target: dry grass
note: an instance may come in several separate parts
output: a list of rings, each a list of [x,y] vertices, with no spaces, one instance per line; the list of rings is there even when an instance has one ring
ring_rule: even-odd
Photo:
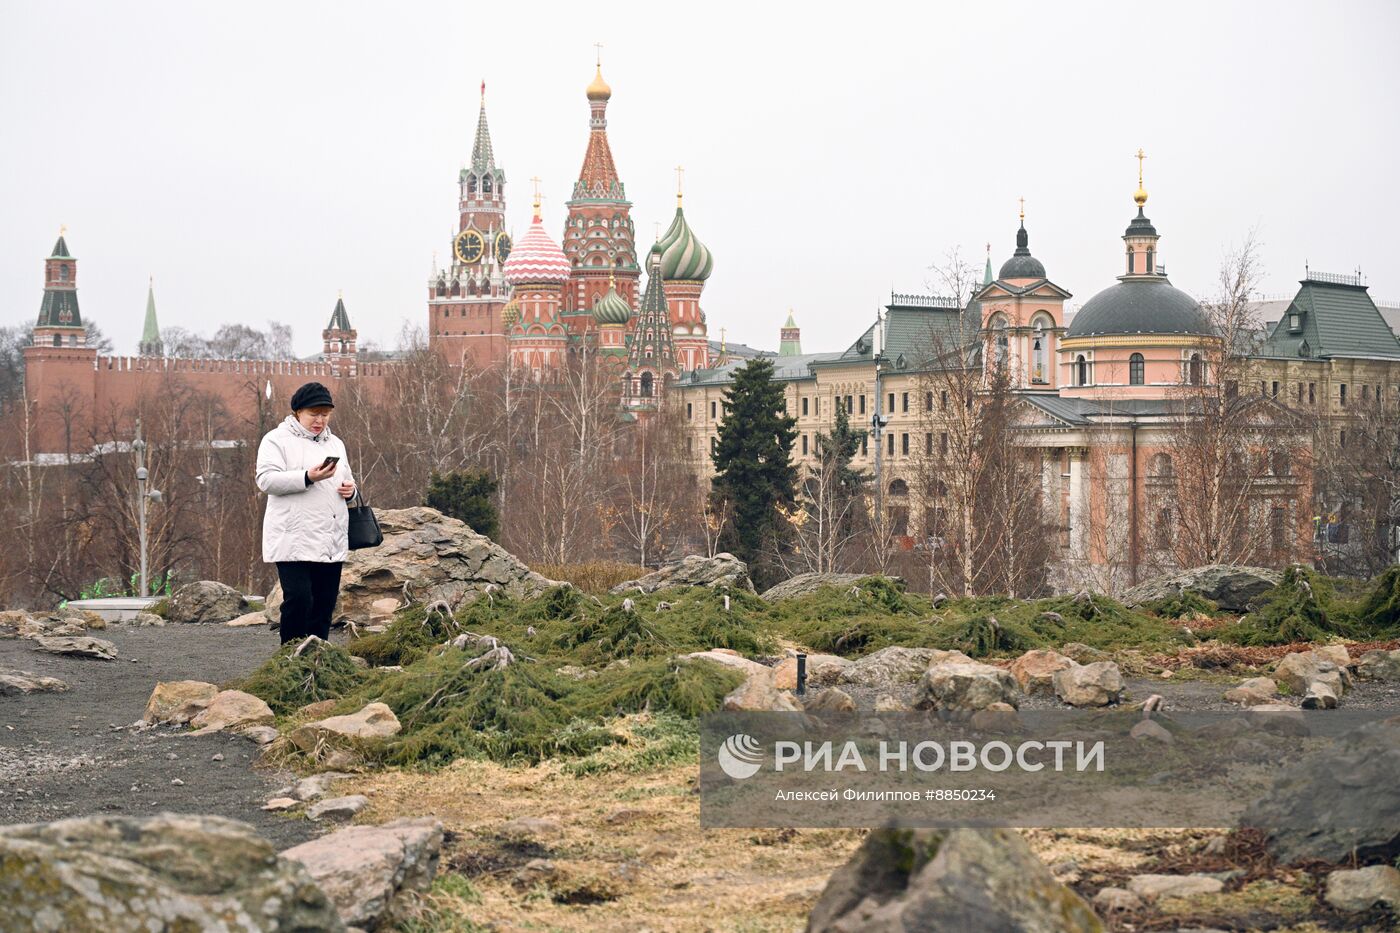
[[[449,894],[460,882],[442,884],[430,900],[440,913],[435,923],[427,919],[420,929],[471,929],[463,921],[494,924],[496,930],[637,931],[794,931],[802,928],[831,871],[847,859],[864,834],[857,830],[752,830],[700,828],[694,763],[618,779],[616,774],[569,776],[553,761],[526,769],[463,760],[433,774],[393,771],[361,776],[342,785],[347,793],[366,793],[372,803],[359,820],[374,823],[407,815],[436,815],[450,832],[440,872],[465,877],[470,898]],[[521,837],[501,834],[505,822],[524,817],[556,821],[560,832]],[[521,872],[532,859],[548,859],[553,868]]]
[[[644,567],[613,561],[599,561],[579,564],[532,564],[532,569],[550,579],[570,583],[586,593],[600,596],[606,594],[612,587],[629,580],[637,579],[651,572]]]

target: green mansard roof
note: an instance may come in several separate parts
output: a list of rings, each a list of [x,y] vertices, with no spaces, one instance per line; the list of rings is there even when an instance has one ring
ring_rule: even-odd
[[[1278,358],[1369,358],[1400,359],[1400,345],[1358,277],[1312,273],[1300,283],[1300,289],[1260,350],[1260,356]]]

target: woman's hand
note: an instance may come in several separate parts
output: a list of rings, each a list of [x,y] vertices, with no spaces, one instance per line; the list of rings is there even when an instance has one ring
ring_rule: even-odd
[[[307,475],[311,482],[318,482],[333,476],[337,468],[338,464],[332,463],[331,465],[323,464],[307,471]]]
[[[351,482],[344,482],[339,485],[338,490],[339,494],[345,499],[348,499],[352,498],[355,492],[355,484]]]

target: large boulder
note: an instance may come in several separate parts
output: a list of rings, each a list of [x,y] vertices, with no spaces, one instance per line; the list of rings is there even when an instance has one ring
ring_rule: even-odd
[[[2,610],[0,614],[0,638],[10,638],[21,637],[21,629],[28,630],[32,623],[30,616],[22,610]]]
[[[1339,697],[1347,691],[1352,684],[1349,672],[1330,657],[1315,649],[1303,652],[1294,652],[1283,657],[1277,664],[1273,673],[1273,679],[1285,685],[1296,695],[1306,694],[1314,683],[1322,683]]]
[[[186,724],[208,707],[219,693],[218,688],[211,683],[187,680],[168,682],[158,682],[149,699],[142,720],[148,724]]]
[[[836,683],[841,675],[853,662],[846,658],[835,655],[813,653],[807,655],[805,663],[806,683],[807,687],[828,686]],[[797,685],[797,659],[794,652],[789,651],[788,655],[773,668],[776,685],[782,689],[795,689]]]
[[[342,829],[284,851],[281,858],[304,867],[339,910],[340,917],[347,924],[368,931],[390,929],[407,914],[414,893],[429,890],[437,870],[443,836],[443,825],[433,818],[401,819],[379,826],[356,826]]]
[[[1130,608],[1152,600],[1173,598],[1184,592],[1194,593],[1215,602],[1221,609],[1230,612],[1247,612],[1250,604],[1280,584],[1282,577],[1280,572],[1264,568],[1215,564],[1185,570],[1150,579],[1127,590],[1123,595],[1122,602]]]
[[[251,727],[272,725],[274,718],[273,712],[263,700],[251,694],[236,690],[226,690],[220,692],[201,710],[190,719],[190,723],[201,735],[227,730],[236,732]]]
[[[351,551],[343,566],[336,615],[364,623],[383,614],[373,604],[392,598],[401,604],[445,602],[452,606],[488,591],[529,598],[560,584],[534,572],[509,552],[460,521],[422,506],[403,509],[375,510],[385,540],[379,546]],[[281,590],[278,584],[267,596],[264,613],[271,622],[280,622]]]
[[[1056,672],[1075,666],[1073,660],[1055,651],[1047,649],[1035,649],[1027,652],[1012,662],[1009,668],[1009,672],[1023,692],[1028,695],[1041,694],[1053,695],[1054,691],[1053,679]]]
[[[879,829],[870,833],[848,862],[833,873],[808,919],[807,933],[911,933],[936,930],[1003,930],[1030,933],[1095,933],[1104,927],[1088,904],[1057,880],[1016,831],[1007,829]]]
[[[242,593],[232,587],[216,581],[205,580],[193,582],[177,589],[168,599],[164,616],[171,623],[224,623],[248,612],[249,603]]]
[[[1340,910],[1355,912],[1366,911],[1378,907],[1386,908],[1392,911],[1400,910],[1400,870],[1387,865],[1374,865],[1362,869],[1333,871],[1327,876],[1325,898],[1328,904]]]
[[[760,598],[771,602],[808,595],[824,587],[831,586],[848,589],[871,577],[866,574],[822,572],[810,572],[797,575],[775,585],[762,593]],[[889,577],[888,579],[898,584],[903,584],[903,577]]]
[[[144,818],[108,816],[64,820],[52,823],[0,826],[0,928],[20,930],[55,931],[101,930],[105,933],[134,933],[155,930],[345,930],[335,908],[301,863],[279,858],[273,847],[246,824],[214,816],[189,816],[166,813]]]
[[[1363,680],[1385,682],[1400,682],[1400,649],[1386,650],[1376,649],[1364,653],[1357,662],[1356,676]]]
[[[49,653],[81,657],[88,657],[103,660],[115,660],[118,654],[116,646],[111,641],[83,636],[37,636],[32,639],[35,647],[39,650]]]
[[[627,581],[613,587],[610,592],[614,594],[637,592],[648,594],[667,589],[695,586],[723,588],[750,593],[755,593],[745,562],[725,551],[710,558],[698,555],[691,555],[635,580]]]
[[[344,749],[353,750],[363,745],[391,737],[400,731],[401,725],[391,708],[381,702],[372,702],[355,713],[314,721],[298,727],[290,733],[289,739],[298,749],[318,756],[328,750]]]
[[[928,668],[921,678],[914,708],[956,711],[982,711],[997,702],[1017,706],[1020,691],[1012,674],[995,666],[979,663],[944,662]]]
[[[947,661],[972,663],[972,659],[961,652],[917,647],[888,646],[859,659],[843,670],[838,677],[838,683],[889,690],[896,686],[917,682],[931,665]]]
[[[1268,792],[1248,807],[1241,819],[1241,825],[1263,828],[1268,835],[1268,846],[1280,862],[1288,863],[1310,858],[1337,863],[1355,857],[1360,860],[1392,859],[1400,854],[1400,783],[1395,776],[1400,773],[1400,716],[1394,716],[1349,730],[1324,749],[1299,758],[1282,769]],[[1293,710],[1298,717],[1309,715]]]
[[[0,670],[0,696],[17,696],[43,692],[63,692],[69,689],[67,684],[60,679],[19,670]]]
[[[803,708],[791,692],[777,689],[772,670],[764,669],[763,671],[750,674],[746,680],[723,698],[722,709],[729,711],[757,711],[800,712]]]
[[[1108,660],[1085,665],[1077,665],[1057,671],[1053,676],[1053,687],[1055,695],[1063,702],[1074,707],[1100,707],[1118,703],[1124,692],[1124,684],[1119,669],[1115,663]]]

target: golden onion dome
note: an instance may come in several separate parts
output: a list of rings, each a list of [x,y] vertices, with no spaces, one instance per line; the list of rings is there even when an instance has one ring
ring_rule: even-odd
[[[604,80],[601,74],[601,66],[599,65],[596,70],[595,77],[592,82],[588,85],[586,92],[587,96],[590,101],[606,101],[610,99],[611,93],[611,88]]]
[[[502,310],[501,314],[503,323],[508,327],[514,327],[521,319],[521,310],[520,303],[517,297],[512,296]]]
[[[1149,196],[1141,184],[1133,196],[1133,199],[1138,206],[1142,208]]]

